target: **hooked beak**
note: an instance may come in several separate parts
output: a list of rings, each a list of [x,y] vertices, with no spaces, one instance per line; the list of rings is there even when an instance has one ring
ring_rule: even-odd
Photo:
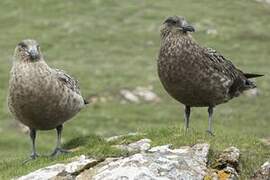
[[[30,56],[31,60],[35,60],[39,59],[40,56],[38,51],[36,47],[33,47],[29,48],[28,52]]]
[[[192,26],[188,24],[187,24],[183,26],[182,25],[182,30],[185,32],[189,32],[187,31],[191,32],[195,32],[195,28]]]

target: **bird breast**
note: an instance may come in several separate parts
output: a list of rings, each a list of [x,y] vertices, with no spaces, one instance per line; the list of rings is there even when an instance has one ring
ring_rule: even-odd
[[[9,106],[12,112],[19,121],[30,127],[38,129],[45,130],[54,128],[59,125],[73,116],[81,109],[83,105],[83,98],[65,86],[55,78],[50,69],[45,62],[39,62],[37,63],[20,63],[14,64],[11,72],[11,76],[9,88]]]
[[[158,60],[158,74],[163,85],[167,92],[173,97],[184,104],[192,106],[206,106],[219,104],[223,102],[227,101],[228,90],[224,88],[220,80],[227,77],[221,77],[220,74],[216,73],[214,68],[213,68],[206,63],[204,61],[202,50],[192,39],[186,38],[181,39],[173,37],[167,37],[161,44],[160,52]]]

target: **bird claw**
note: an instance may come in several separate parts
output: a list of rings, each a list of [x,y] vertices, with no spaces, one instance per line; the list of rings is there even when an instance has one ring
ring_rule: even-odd
[[[61,154],[66,154],[70,152],[70,151],[60,148],[56,148],[50,156],[52,157],[57,156]]]
[[[209,130],[206,130],[206,132],[210,135],[214,137],[215,136],[213,132]]]
[[[33,153],[31,154],[29,159],[24,160],[22,164],[25,164],[36,159],[37,159],[37,157],[41,156],[36,153]]]

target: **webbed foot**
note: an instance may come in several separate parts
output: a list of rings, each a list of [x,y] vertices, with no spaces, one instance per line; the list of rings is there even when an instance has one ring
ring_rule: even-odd
[[[213,132],[209,130],[206,130],[206,132],[210,135],[214,137],[215,136]]]
[[[61,155],[62,154],[66,154],[70,152],[70,151],[60,148],[54,148],[56,149],[52,152],[50,156],[54,157],[55,156]]]
[[[32,153],[29,158],[29,159],[24,160],[23,163],[24,164],[25,164],[38,158],[39,156],[41,156],[36,153]]]

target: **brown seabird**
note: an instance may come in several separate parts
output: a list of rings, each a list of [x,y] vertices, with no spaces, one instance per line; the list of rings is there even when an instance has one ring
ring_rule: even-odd
[[[174,16],[166,19],[161,28],[161,45],[158,58],[158,74],[162,84],[167,92],[175,99],[185,105],[185,125],[186,131],[189,127],[189,120],[191,107],[208,107],[208,112],[209,116],[208,121],[208,132],[213,135],[212,130],[212,121],[213,109],[216,105],[227,102],[231,99],[240,95],[245,90],[254,88],[257,86],[253,82],[248,79],[263,76],[258,74],[244,73],[233,65],[232,62],[216,51],[210,48],[205,48],[199,45],[192,37],[190,33],[195,31],[194,27],[187,23],[184,17]]]
[[[64,122],[70,119],[80,111],[87,103],[82,96],[79,89],[78,82],[62,70],[50,68],[44,60],[38,43],[34,40],[27,39],[19,43],[15,49],[13,64],[10,75],[9,90],[8,103],[10,111],[15,117],[19,121],[30,128],[30,135],[32,142],[32,150],[31,159],[35,159],[38,155],[36,152],[35,144],[36,132],[38,130],[50,130],[56,128],[57,132],[57,144],[55,149],[51,155],[54,156],[68,151],[61,149],[61,134]]]

